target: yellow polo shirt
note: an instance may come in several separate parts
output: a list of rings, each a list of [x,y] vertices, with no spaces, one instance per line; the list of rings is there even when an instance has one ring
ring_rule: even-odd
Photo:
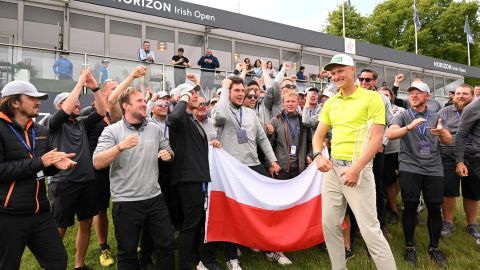
[[[358,158],[365,148],[368,142],[370,133],[370,128],[372,124],[378,124],[385,125],[385,107],[379,92],[364,89],[357,85],[354,93],[347,97],[342,96],[341,91],[329,99],[324,105],[318,120],[327,125],[332,127],[331,154],[333,158],[341,160],[346,160],[350,161]]]

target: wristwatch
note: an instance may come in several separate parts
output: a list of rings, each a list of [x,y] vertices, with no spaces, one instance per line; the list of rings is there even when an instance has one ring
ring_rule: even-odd
[[[312,160],[313,160],[319,155],[321,155],[321,152],[314,152],[312,155]]]

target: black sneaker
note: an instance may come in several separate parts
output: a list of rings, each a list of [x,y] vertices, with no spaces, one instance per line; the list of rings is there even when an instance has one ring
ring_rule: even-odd
[[[397,224],[399,221],[400,220],[400,216],[398,212],[391,212],[390,220],[390,224]]]
[[[428,251],[429,254],[431,258],[439,267],[443,268],[447,268],[448,266],[447,262],[445,258],[439,249],[437,248],[430,247]]]
[[[468,224],[466,228],[467,232],[471,235],[476,239],[480,239],[480,231],[477,225],[478,224]]]
[[[451,223],[445,220],[443,220],[442,223],[441,235],[442,237],[446,237],[452,235],[455,229],[454,225]]]
[[[347,261],[352,258],[355,257],[355,253],[350,249],[345,248],[345,260]]]
[[[418,262],[417,257],[416,251],[414,247],[407,247],[406,250],[405,261],[409,264],[413,266],[416,266]]]

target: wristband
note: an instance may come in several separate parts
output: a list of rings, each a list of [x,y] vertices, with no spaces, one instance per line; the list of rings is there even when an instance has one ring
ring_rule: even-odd
[[[101,88],[99,87],[98,87],[91,89],[93,93],[94,92],[95,93],[96,92]]]

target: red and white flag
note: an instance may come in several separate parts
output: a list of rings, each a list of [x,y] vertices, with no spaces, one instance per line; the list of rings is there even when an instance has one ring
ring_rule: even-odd
[[[209,206],[207,212],[205,242],[211,242],[216,241],[231,242],[265,251],[293,251],[306,249],[323,242],[321,202],[321,193],[323,173],[319,172],[314,164],[310,166],[298,177],[287,181],[273,179],[262,176],[242,164],[222,149],[210,149],[209,157],[211,177],[212,181],[209,186]]]

